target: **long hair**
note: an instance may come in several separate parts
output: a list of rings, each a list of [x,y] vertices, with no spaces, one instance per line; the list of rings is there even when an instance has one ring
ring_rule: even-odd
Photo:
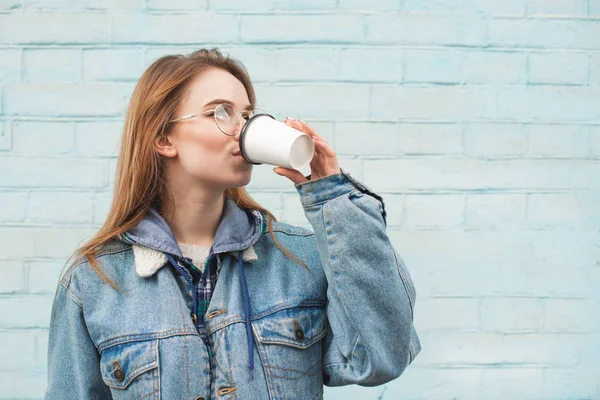
[[[97,259],[98,251],[108,242],[134,227],[143,219],[151,207],[160,207],[168,193],[164,177],[164,165],[162,157],[155,152],[153,145],[156,138],[168,135],[170,127],[168,121],[172,120],[190,82],[207,68],[218,68],[230,73],[244,85],[253,108],[256,104],[255,92],[246,69],[241,63],[224,55],[217,49],[202,49],[187,55],[168,55],[157,60],[145,71],[134,89],[128,108],[121,138],[121,146],[117,164],[113,200],[107,219],[97,233],[86,243],[76,250],[71,259],[75,258],[77,262],[85,258],[100,277],[118,291],[116,284],[106,277],[100,268]],[[244,188],[231,188],[226,190],[227,195],[241,208],[251,210],[258,210],[267,216],[268,226],[271,237],[284,254],[307,269],[306,265],[276,240],[273,230],[272,221],[277,221],[274,215],[254,201]]]

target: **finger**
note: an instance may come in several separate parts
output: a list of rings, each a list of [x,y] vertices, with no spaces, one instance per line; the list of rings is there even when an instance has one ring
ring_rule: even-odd
[[[315,137],[324,142],[327,142],[325,138],[315,129],[313,128],[307,123],[303,120],[299,120],[300,126],[302,126],[306,128],[306,132],[312,136]]]
[[[295,184],[306,182],[308,181],[305,177],[300,171],[283,167],[276,167],[275,169],[274,167],[274,172],[289,179]]]
[[[315,151],[317,151],[326,155],[327,156],[332,157],[336,155],[335,151],[333,149],[328,143],[320,141],[321,140],[314,140],[315,147]]]

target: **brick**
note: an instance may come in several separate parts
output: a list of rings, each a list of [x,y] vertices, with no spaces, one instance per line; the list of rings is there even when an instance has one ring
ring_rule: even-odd
[[[64,262],[36,261],[27,262],[28,266],[28,292],[32,294],[50,294],[54,295],[57,289],[60,274],[64,267]]]
[[[528,155],[532,156],[549,157],[566,157],[570,158],[581,157],[587,157],[589,150],[589,127],[578,125],[537,125],[528,125],[526,128],[528,135]]]
[[[315,42],[322,43],[352,43],[364,41],[364,17],[357,15],[338,14],[332,15],[301,15],[275,14],[273,15],[243,15],[241,19],[240,38],[243,43],[273,43],[275,37],[278,44],[293,43],[311,43]]]
[[[5,82],[16,82],[20,81],[21,77],[21,51],[18,49],[0,49],[0,81]]]
[[[421,365],[430,366],[452,366],[458,364],[465,365],[488,365],[500,363],[503,359],[502,349],[503,337],[499,334],[469,333],[459,333],[444,331],[432,332],[427,336],[429,345],[428,351],[424,351],[418,356]]]
[[[0,293],[4,294],[9,293],[20,293],[24,292],[26,285],[26,275],[24,266],[22,262],[14,261],[0,261]],[[0,360],[4,358],[0,356]],[[1,337],[2,332],[0,332]]]
[[[479,329],[480,312],[479,311],[479,300],[475,298],[469,298],[465,299],[457,298],[439,298],[435,299],[422,299],[417,302],[415,313],[415,327],[419,333],[423,333],[433,331],[449,331],[474,332]]]
[[[356,119],[358,110],[362,110],[362,115],[365,115],[369,104],[369,89],[368,85],[352,84],[322,83],[324,84],[281,85],[273,86],[257,86],[257,95],[260,100],[260,107],[271,112],[282,112],[289,116],[292,111],[295,116],[304,120],[315,119],[327,119],[334,115],[339,119],[348,118]]]
[[[96,159],[80,159],[38,158],[14,158],[0,158],[0,169],[10,173],[0,175],[0,187],[33,188],[37,187],[52,188],[81,188],[104,187],[106,172],[104,161]]]
[[[466,125],[464,135],[465,154],[472,156],[483,157],[511,157],[523,155],[526,151],[527,137],[522,124],[498,123],[471,123]]]
[[[457,227],[463,225],[464,217],[465,199],[463,195],[406,195],[405,200],[405,218],[404,225],[410,228],[425,229],[443,229]]]
[[[386,220],[388,227],[399,226],[403,223],[405,216],[404,210],[405,200],[405,196],[401,194],[377,193],[383,197],[387,214]]]
[[[21,369],[31,369],[36,367],[35,352],[35,335],[34,331],[28,330],[11,330],[9,331],[0,331],[0,339],[3,344],[0,348],[0,370],[7,371],[13,371]]]
[[[274,81],[334,81],[338,75],[338,61],[332,51],[328,49],[279,49],[274,51],[274,68],[270,72]]]
[[[66,116],[119,116],[125,114],[125,97],[123,88],[116,84],[90,83],[82,85],[78,84],[52,84],[32,83],[30,84],[19,84],[7,85],[4,91],[4,96],[6,103],[5,114],[10,115],[45,116],[53,117],[57,115]]]
[[[588,12],[590,17],[592,17],[596,18],[600,16],[600,5],[598,2],[594,1],[589,1],[589,8]]]
[[[385,393],[386,395],[368,397],[364,396],[358,397],[364,399],[384,399],[388,397],[393,399],[394,394],[401,394],[402,398],[425,400],[444,400],[449,399],[480,400],[481,368],[447,367],[441,368],[421,367],[420,354],[413,365],[406,369],[401,378],[388,383],[384,388],[389,390],[379,393]],[[346,397],[341,396],[338,398],[353,398],[354,392],[349,391]],[[348,386],[347,389],[353,389],[353,386]],[[428,351],[425,347],[423,351]]]
[[[108,177],[108,185],[112,186],[115,182],[115,178],[117,163],[117,159],[110,159],[108,162],[108,169],[107,173]]]
[[[92,222],[93,212],[93,194],[85,192],[49,192],[33,191],[30,195],[28,210],[28,221],[35,223],[52,223],[54,226],[68,224],[84,224]]]
[[[488,84],[501,85],[524,84],[527,80],[527,54],[523,52],[489,51],[474,50],[466,52],[464,66],[464,82],[468,84]]]
[[[85,80],[92,81],[125,81],[138,80],[144,71],[144,61],[143,50],[139,49],[91,49],[83,51],[83,75]]]
[[[466,199],[466,216],[465,221],[467,228],[480,229],[512,229],[521,226],[525,218],[526,206],[526,195],[518,194],[503,194],[476,194],[468,195]]]
[[[600,89],[594,88],[571,86],[531,86],[529,87],[512,87],[500,88],[497,93],[498,99],[497,117],[501,119],[550,122],[593,121],[600,119],[600,108],[596,107],[595,103],[600,96]]]
[[[0,230],[0,252],[3,258],[12,259],[22,259],[26,257],[31,257],[33,252],[33,239],[29,233],[28,228],[7,228],[5,227]]]
[[[99,121],[97,122],[84,122],[76,123],[75,128],[75,146],[76,154],[84,156],[107,157],[116,157],[119,152],[121,134],[124,126],[122,121],[114,122],[109,122]]]
[[[469,5],[476,8],[480,12],[487,16],[498,17],[521,17],[525,15],[526,9],[526,3],[522,0],[506,0],[501,2],[486,0],[469,0]]]
[[[18,9],[23,7],[22,2],[24,1],[22,0],[0,0],[0,10],[6,11],[10,11]]]
[[[575,226],[580,226],[588,216],[587,211],[583,206],[583,200],[581,195],[567,193],[563,194],[528,194],[527,219],[527,223],[539,226],[560,225]]]
[[[4,121],[0,120],[0,151],[11,150],[12,146],[12,123],[9,121]]]
[[[46,386],[47,372],[43,370],[27,368],[14,371],[6,372],[0,372],[0,387],[4,388],[2,394],[6,399],[21,398],[42,398],[44,395]]]
[[[600,329],[600,321],[594,317],[600,309],[600,305],[597,299],[570,299],[543,299],[544,315],[544,330],[560,332],[578,332],[582,333],[591,332],[598,332]]]
[[[380,160],[372,160],[364,165],[364,176],[366,181],[370,182],[374,190],[387,190],[394,191],[406,189],[474,189],[485,187],[487,179],[484,166],[485,161],[470,159],[445,159],[422,158],[418,159]],[[401,179],[394,179],[389,175],[380,173],[382,171],[410,171],[410,173],[403,174]]]
[[[336,124],[335,129],[335,149],[338,154],[361,155],[395,155],[398,141],[398,125],[390,123],[356,122],[341,122]]]
[[[543,383],[543,368],[525,368],[518,366],[512,367],[510,366],[506,367],[500,366],[500,368],[483,369],[482,374],[482,386],[481,398],[493,400],[515,399],[546,400],[542,395]]]
[[[221,46],[220,49],[224,55],[228,55],[232,58],[237,60],[242,63],[248,72],[253,83],[262,82],[269,82],[277,79],[277,73],[280,76],[286,76],[286,71],[277,71],[275,67],[275,50],[260,46],[259,47],[239,46]],[[292,79],[301,77],[299,76],[291,76]],[[260,98],[257,99],[260,103]],[[296,65],[294,68],[297,70]]]
[[[475,17],[467,18],[463,16],[447,15],[414,14],[406,15],[401,14],[395,15],[375,15],[367,17],[366,42],[373,44],[416,44],[451,45],[482,46],[486,44],[486,23],[484,19]]]
[[[543,328],[543,308],[541,300],[536,298],[482,298],[481,315],[481,326],[484,332],[510,333],[519,332],[535,332]]]
[[[462,154],[462,127],[458,124],[429,124],[425,123],[419,124],[402,123],[399,128],[398,149],[398,154],[417,155],[424,155],[441,154],[445,155]]]
[[[301,203],[298,194],[283,194],[282,199],[283,203],[283,207],[282,220],[286,222],[291,224],[300,226],[310,228],[311,226],[306,217]]]
[[[172,10],[176,11],[181,10],[205,10],[208,5],[208,0],[186,0],[174,2],[167,0],[147,0],[147,7],[152,10]]]
[[[599,166],[597,162],[581,160],[564,160],[540,159],[538,160],[489,160],[486,166],[487,174],[486,187],[498,189],[525,189],[529,190],[540,189],[587,189],[599,183],[590,180],[588,176],[593,176]]]
[[[88,7],[94,9],[101,9],[138,10],[142,10],[146,8],[146,0],[88,0]]]
[[[529,19],[525,20],[505,19],[490,20],[489,29],[489,45],[526,48],[539,48],[584,49],[595,50],[600,44],[600,24],[590,20]]]
[[[67,44],[92,44],[109,42],[109,17],[104,14],[77,12],[33,12],[27,13],[0,14],[0,43],[17,44],[52,44],[56,43]]]
[[[335,9],[338,1],[336,0],[304,0],[300,2],[292,0],[275,0],[275,9],[279,10],[292,11],[305,11],[326,10],[330,10]]]
[[[588,54],[580,53],[531,53],[529,59],[529,82],[534,84],[571,85],[584,85],[588,83],[589,59]]]
[[[591,128],[590,135],[590,152],[592,156],[596,157],[600,156],[600,126],[594,126]]]
[[[371,12],[374,10],[382,11],[387,10],[400,10],[401,2],[394,0],[371,0],[368,4],[361,0],[338,0],[338,8],[345,10],[366,11]]]
[[[238,40],[237,19],[227,15],[219,15],[204,12],[200,14],[193,13],[152,15],[135,13],[131,14],[121,14],[113,16],[112,35],[112,42],[119,44],[123,43],[148,44],[193,44],[197,46],[201,43],[214,44],[231,42]],[[171,34],[165,35],[165,31]]]
[[[97,193],[94,197],[93,222],[95,224],[99,225],[103,224],[107,217],[112,203],[113,195],[112,191],[107,193]]]
[[[5,223],[23,222],[25,220],[27,205],[28,194],[24,192],[5,192],[0,192],[0,203],[3,207],[0,207],[0,222]]]
[[[213,1],[209,1],[209,10],[212,11],[223,12],[221,11],[238,13],[245,12],[268,12],[274,10],[276,0],[256,0],[251,3],[244,0],[221,0],[217,2]]]
[[[32,236],[33,242],[33,252],[28,256],[34,256],[42,258],[50,258],[66,260],[73,254],[75,250],[96,233],[98,229],[87,228],[83,227],[79,228],[73,228],[59,227],[57,228],[29,228],[28,233]]]
[[[473,114],[482,118],[491,118],[495,116],[496,110],[496,94],[491,88],[481,87],[470,87],[436,86],[430,87],[408,86],[374,85],[371,90],[370,115],[373,118],[396,121],[400,118],[421,119],[442,119],[455,120],[472,119]]]
[[[556,0],[552,1],[542,0],[527,0],[527,14],[531,16],[542,17],[587,17],[587,0],[562,0],[558,1]]]
[[[81,1],[77,0],[25,0],[25,4],[27,8],[38,9],[69,9],[80,8],[84,7]]]
[[[71,152],[73,145],[74,126],[71,122],[37,121],[15,121],[13,124],[13,150],[15,154],[32,155],[66,154]]]
[[[340,61],[339,72],[339,79],[345,81],[372,82],[402,82],[403,78],[403,56],[401,51],[396,49],[360,48],[358,49],[341,49],[339,56]]]
[[[569,398],[575,399],[579,398],[582,399],[586,398],[591,399],[598,397],[599,389],[597,377],[600,375],[600,370],[597,366],[593,368],[578,367],[574,368],[549,368],[544,370],[543,397],[544,400],[561,400]],[[595,348],[600,345],[600,341],[596,339]]]
[[[268,210],[275,215],[278,221],[283,209],[282,195],[278,193],[274,192],[249,192],[252,198],[262,206]]]
[[[260,191],[265,190],[281,192],[292,192],[295,188],[288,179],[275,173],[273,170],[274,166],[266,165],[261,165],[253,166],[252,176],[252,180],[246,187],[247,190],[252,191]]]
[[[52,304],[54,299],[50,296],[43,296],[13,296],[0,298],[0,328],[47,328],[49,324]]]
[[[503,348],[504,362],[511,363],[537,364],[539,365],[556,367],[563,366],[569,366],[573,367],[577,366],[580,355],[590,348],[591,341],[589,335],[569,334],[526,333],[528,334],[509,334],[505,335]]]
[[[460,83],[463,75],[463,55],[461,52],[452,50],[404,50],[404,81],[410,83],[438,83],[455,84]]]
[[[593,86],[600,86],[600,54],[591,54],[590,57],[590,85]]]

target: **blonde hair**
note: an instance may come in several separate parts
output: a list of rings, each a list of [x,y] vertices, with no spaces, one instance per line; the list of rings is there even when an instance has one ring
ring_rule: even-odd
[[[145,71],[134,89],[128,108],[121,138],[121,146],[117,164],[113,200],[107,219],[97,233],[70,257],[76,259],[75,263],[85,258],[103,280],[117,290],[118,286],[104,275],[99,266],[96,258],[103,245],[136,226],[144,217],[151,207],[161,208],[167,192],[165,184],[162,157],[155,152],[153,145],[157,137],[163,137],[169,134],[169,121],[173,118],[189,83],[202,72],[209,68],[218,68],[230,73],[244,85],[252,108],[256,105],[255,92],[246,69],[241,63],[224,55],[217,49],[202,49],[187,55],[168,55],[157,60]],[[241,208],[260,211],[267,216],[268,226],[271,237],[284,254],[307,269],[306,265],[276,240],[273,230],[272,221],[277,221],[274,215],[254,201],[244,188],[230,188],[225,192]]]

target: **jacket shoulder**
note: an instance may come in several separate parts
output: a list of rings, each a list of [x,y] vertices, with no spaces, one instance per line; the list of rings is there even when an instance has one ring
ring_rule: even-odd
[[[96,258],[99,262],[103,259],[115,254],[130,250],[132,248],[131,244],[126,243],[117,239],[112,239],[101,246],[97,251]],[[72,262],[67,264],[59,280],[60,284],[67,288],[68,288],[76,271],[83,270],[87,271],[92,268],[88,260],[79,258]]]
[[[273,222],[273,231],[295,236],[312,236],[315,234],[313,230],[299,226],[294,225],[287,223],[277,221],[279,222]]]

